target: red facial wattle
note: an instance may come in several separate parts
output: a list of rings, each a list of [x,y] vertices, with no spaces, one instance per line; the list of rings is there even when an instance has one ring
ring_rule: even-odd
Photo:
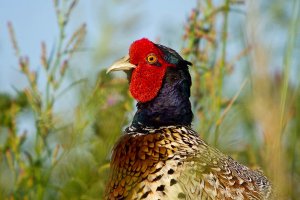
[[[162,85],[163,80],[166,70],[166,68],[161,68],[150,66],[144,66],[142,67],[138,66],[137,68],[133,70],[131,78],[130,87],[130,91],[132,95],[137,101],[142,102],[146,102],[152,100],[158,93]]]
[[[163,60],[163,56],[162,53],[156,45],[147,39],[143,38],[143,39],[135,41],[131,46],[129,51],[130,61],[133,65],[134,63],[137,67],[133,71],[131,76],[130,85],[130,91],[132,95],[137,101],[141,102],[145,102],[150,101],[156,97],[162,85],[163,81],[167,68],[171,65]],[[157,59],[156,63],[150,64],[147,60],[148,55],[154,55]]]

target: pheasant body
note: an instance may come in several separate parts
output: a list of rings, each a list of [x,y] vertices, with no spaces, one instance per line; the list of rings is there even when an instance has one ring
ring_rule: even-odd
[[[252,170],[246,167],[241,165],[228,156],[209,146],[189,127],[181,126],[170,126],[157,129],[145,129],[137,134],[136,130],[127,129],[126,134],[121,137],[114,150],[112,160],[112,176],[108,186],[108,199],[213,199],[262,199],[270,194],[270,185],[266,178],[261,172]]]
[[[132,44],[129,51],[129,56],[125,57],[112,66],[109,70],[131,70],[128,77],[130,84],[130,92],[137,101],[137,109],[131,125],[126,130],[115,146],[113,152],[111,162],[111,173],[106,192],[105,199],[124,199],[131,200],[148,199],[152,200],[175,199],[184,199],[191,200],[198,199],[219,200],[223,199],[230,200],[241,200],[270,199],[271,191],[270,183],[260,171],[252,170],[240,164],[216,149],[207,145],[191,127],[193,116],[189,99],[190,95],[191,79],[187,66],[192,65],[173,50],[164,46],[156,44],[146,39],[141,39]]]

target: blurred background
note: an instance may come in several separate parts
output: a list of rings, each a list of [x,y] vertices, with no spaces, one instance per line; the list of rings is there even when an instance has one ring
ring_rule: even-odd
[[[131,121],[134,114],[135,104],[128,91],[128,83],[124,74],[120,73],[109,75],[105,73],[106,69],[112,62],[126,54],[131,43],[135,40],[145,37],[174,49],[193,64],[190,70],[193,78],[192,95],[191,99],[194,113],[193,127],[206,142],[250,167],[263,170],[272,181],[279,199],[296,199],[300,194],[300,92],[299,88],[300,82],[300,0],[248,2],[241,0],[195,0],[185,1],[179,0],[167,1],[149,0],[141,2],[136,0],[90,1],[71,0],[25,1],[0,1],[0,199],[101,199],[109,171],[109,160],[112,147],[124,129]]]

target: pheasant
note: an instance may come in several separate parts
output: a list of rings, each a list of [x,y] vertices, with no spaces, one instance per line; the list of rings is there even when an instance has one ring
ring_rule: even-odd
[[[129,88],[132,95],[137,101],[137,110],[134,116],[132,123],[126,130],[114,147],[111,160],[111,172],[104,199],[131,199],[135,200],[144,199],[158,200],[167,199],[204,199],[217,200],[222,199],[231,200],[270,199],[271,193],[271,184],[260,170],[252,170],[234,160],[229,156],[225,155],[202,140],[199,136],[191,127],[193,115],[189,99],[190,95],[191,79],[188,67],[192,64],[185,60],[173,49],[152,42],[145,37],[132,43],[129,50],[129,54],[116,62],[109,68],[107,72],[122,70],[127,72],[129,81]]]

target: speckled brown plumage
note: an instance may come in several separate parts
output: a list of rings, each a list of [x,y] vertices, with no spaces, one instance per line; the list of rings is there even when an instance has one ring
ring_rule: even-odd
[[[266,178],[261,172],[252,170],[236,162],[232,158],[209,146],[189,127],[183,126],[171,126],[145,130],[141,133],[127,131],[121,138],[114,149],[111,163],[112,173],[107,189],[106,199],[208,199],[268,199],[271,191],[270,184]]]

